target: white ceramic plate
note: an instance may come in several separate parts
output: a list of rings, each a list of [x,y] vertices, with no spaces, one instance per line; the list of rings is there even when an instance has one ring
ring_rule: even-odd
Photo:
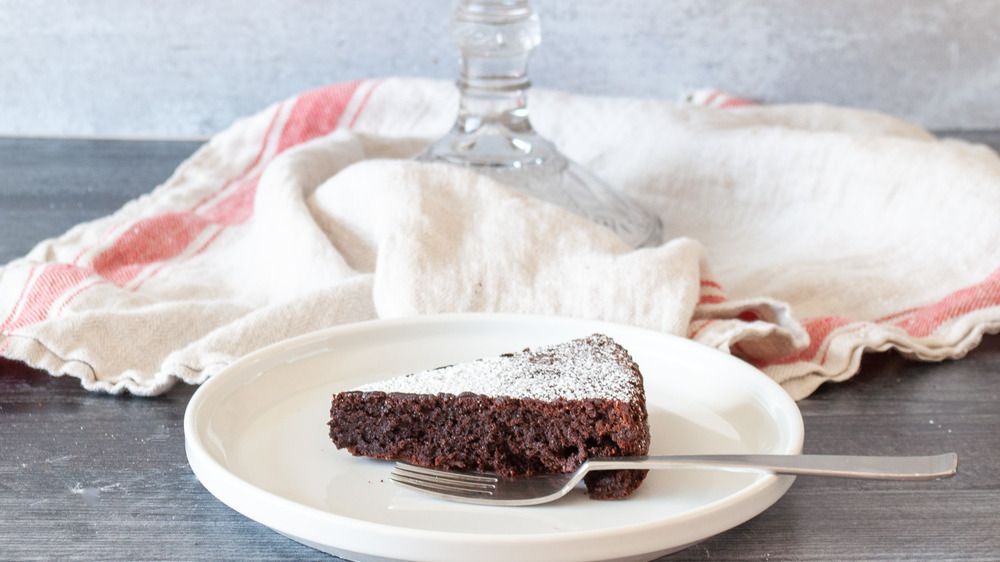
[[[221,501],[250,518],[309,546],[349,559],[470,560],[547,560],[649,559],[675,551],[740,524],[768,508],[784,494],[794,478],[753,473],[697,470],[653,471],[632,498],[619,501],[591,501],[582,490],[554,503],[531,507],[476,506],[434,499],[397,487],[388,480],[391,463],[354,457],[335,448],[326,433],[331,395],[368,381],[603,332],[627,348],[643,371],[652,436],[651,454],[738,453],[800,453],[804,433],[798,407],[777,384],[744,362],[688,340],[656,332],[611,324],[557,318],[498,315],[448,315],[355,324],[325,330],[276,344],[245,357],[205,383],[191,399],[184,418],[188,462],[204,486]]]

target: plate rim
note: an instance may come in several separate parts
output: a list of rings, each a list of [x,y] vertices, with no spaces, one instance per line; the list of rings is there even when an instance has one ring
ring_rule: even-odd
[[[316,541],[279,522],[267,521],[253,515],[257,501],[273,502],[302,515],[336,524],[337,534],[326,528],[325,535],[345,535],[385,539],[388,534],[398,543],[400,538],[430,544],[449,544],[453,547],[518,547],[500,554],[500,558],[531,556],[530,548],[553,542],[561,543],[583,537],[619,538],[624,529],[631,536],[640,537],[663,525],[662,518],[589,530],[577,530],[526,535],[517,533],[477,533],[405,527],[382,522],[363,520],[303,504],[252,484],[220,463],[202,442],[198,425],[202,410],[209,405],[214,393],[223,393],[227,384],[234,390],[252,382],[246,368],[275,354],[313,346],[346,334],[411,329],[415,326],[461,324],[497,325],[526,322],[543,323],[562,328],[586,326],[588,330],[603,327],[618,331],[629,331],[670,340],[675,344],[722,361],[732,361],[759,376],[755,384],[784,400],[782,407],[771,406],[791,415],[789,431],[789,454],[801,453],[804,437],[804,423],[796,403],[774,380],[747,363],[713,348],[674,334],[613,322],[552,316],[481,313],[448,313],[398,318],[369,320],[333,326],[287,338],[251,352],[233,362],[203,384],[195,391],[186,408],[184,418],[185,449],[190,467],[204,487],[219,501],[252,520],[294,540],[325,552],[358,559],[383,559],[387,556],[400,559],[419,559],[412,550],[405,549],[410,556],[397,556],[398,545],[379,552],[355,548],[366,539],[349,541],[345,548],[323,541]],[[732,495],[683,513],[683,523],[687,524],[705,512],[725,511],[728,503],[739,507],[752,497],[763,497],[758,507],[746,509],[731,519],[740,519],[736,523],[689,543],[624,555],[624,559],[641,559],[677,551],[740,524],[766,510],[785,494],[795,477],[766,475]],[[242,493],[230,493],[220,488],[234,488]],[[432,559],[443,560],[439,552]]]

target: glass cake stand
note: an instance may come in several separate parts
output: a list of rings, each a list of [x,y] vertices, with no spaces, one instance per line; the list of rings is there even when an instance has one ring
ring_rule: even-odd
[[[659,218],[607,185],[593,174],[561,153],[553,143],[535,132],[528,117],[527,91],[530,87],[528,64],[531,52],[540,42],[540,25],[528,0],[460,0],[451,20],[451,33],[461,52],[460,74],[457,83],[460,94],[460,106],[453,129],[417,156],[418,160],[444,162],[469,168],[494,178],[522,193],[554,203],[612,230],[634,248],[654,246],[661,242],[662,226]]]

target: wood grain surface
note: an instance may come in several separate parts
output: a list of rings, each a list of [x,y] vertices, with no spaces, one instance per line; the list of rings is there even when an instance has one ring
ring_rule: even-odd
[[[881,482],[800,478],[775,506],[746,523],[674,555],[669,560],[995,560],[1000,553],[1000,337],[990,336],[964,359],[937,363],[912,362],[892,353],[872,354],[863,361],[861,372],[846,383],[828,384],[799,404],[805,421],[807,453],[918,454],[956,451],[960,457],[958,476],[931,483]],[[186,462],[182,418],[194,388],[181,384],[158,398],[88,394],[74,379],[53,377],[13,362],[0,359],[0,559],[159,560],[329,560],[327,556],[273,532],[224,506],[201,486]],[[0,260],[4,263],[23,254],[41,239],[60,234],[76,223],[105,215],[165,180],[178,163],[198,148],[193,142],[0,139]],[[998,135],[982,135],[979,139],[996,144]]]

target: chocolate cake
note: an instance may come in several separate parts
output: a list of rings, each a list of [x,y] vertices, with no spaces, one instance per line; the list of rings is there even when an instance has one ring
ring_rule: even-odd
[[[606,335],[596,334],[586,338],[402,376],[335,394],[331,408],[330,435],[336,446],[357,455],[446,469],[488,471],[509,477],[574,471],[587,457],[643,455],[649,451],[649,431],[642,376],[628,352]],[[614,499],[629,496],[644,480],[645,470],[593,471],[584,478],[591,498]]]

